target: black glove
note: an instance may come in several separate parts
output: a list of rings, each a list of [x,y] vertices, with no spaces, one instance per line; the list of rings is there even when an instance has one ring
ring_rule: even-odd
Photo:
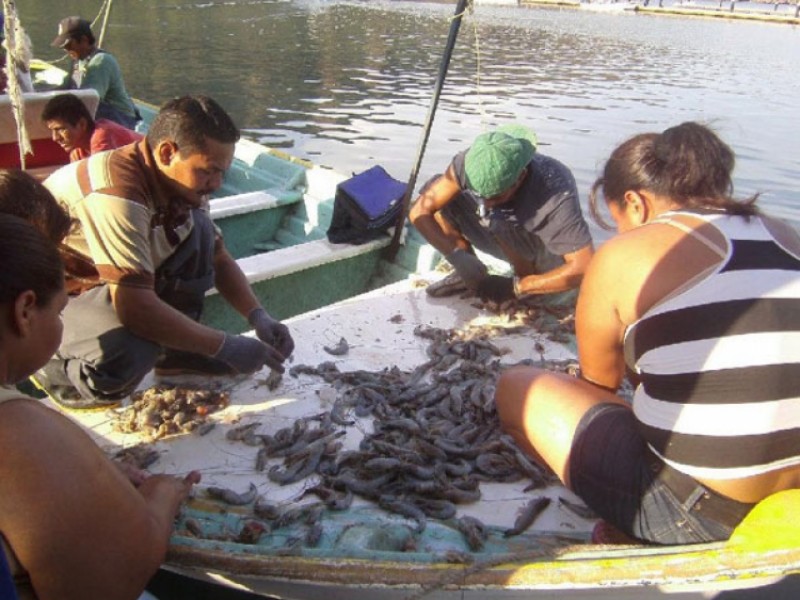
[[[213,357],[226,363],[236,371],[243,374],[250,374],[261,369],[265,364],[280,373],[284,372],[283,362],[284,358],[276,349],[260,340],[244,336],[224,334],[224,339],[220,348]]]
[[[476,292],[476,295],[484,301],[491,301],[499,304],[515,298],[514,282],[513,278],[495,275],[489,275],[479,282]]]
[[[274,348],[282,355],[284,359],[288,358],[294,350],[294,342],[290,334],[288,327],[273,318],[262,308],[258,308],[251,311],[248,317],[248,321],[254,329],[256,334],[260,339]]]

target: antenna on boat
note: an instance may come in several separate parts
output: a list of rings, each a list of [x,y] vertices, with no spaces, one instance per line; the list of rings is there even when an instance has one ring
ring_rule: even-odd
[[[400,239],[407,214],[410,201],[415,187],[418,174],[434,118],[439,99],[464,13],[469,0],[458,0],[454,15],[451,20],[450,30],[444,53],[441,61],[432,99],[424,125],[423,134],[418,149],[415,163],[412,169],[406,189],[402,199],[402,205],[397,220],[391,242],[386,251],[386,260],[393,260],[399,249]]]

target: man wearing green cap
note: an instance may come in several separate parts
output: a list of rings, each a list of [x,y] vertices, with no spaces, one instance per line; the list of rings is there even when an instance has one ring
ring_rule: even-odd
[[[411,209],[410,219],[427,241],[443,254],[456,272],[428,289],[429,294],[439,297],[469,289],[484,300],[500,303],[514,298],[563,292],[578,288],[593,252],[592,239],[580,208],[575,180],[568,168],[556,160],[536,152],[537,140],[533,131],[519,125],[508,125],[477,137],[469,149],[456,155],[445,173],[427,182]],[[490,275],[486,267],[473,252],[473,247],[510,263],[514,272],[514,277]]]

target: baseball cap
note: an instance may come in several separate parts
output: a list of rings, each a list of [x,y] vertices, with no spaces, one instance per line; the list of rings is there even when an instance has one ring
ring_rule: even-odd
[[[482,197],[489,198],[507,191],[516,181],[535,153],[538,142],[536,135],[531,129],[519,124],[508,124],[493,131],[482,134],[477,137],[465,156],[465,171],[468,187]]]
[[[70,16],[61,20],[58,27],[58,34],[50,45],[53,47],[63,48],[68,43],[70,39],[84,35],[91,36],[92,34],[90,22],[78,16]]]

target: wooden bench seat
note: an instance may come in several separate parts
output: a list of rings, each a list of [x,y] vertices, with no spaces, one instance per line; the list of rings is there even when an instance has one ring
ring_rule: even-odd
[[[295,273],[312,268],[370,253],[389,245],[391,239],[389,235],[361,245],[333,244],[326,240],[315,240],[265,253],[242,258],[237,261],[251,284]],[[213,289],[210,293],[216,293]]]

